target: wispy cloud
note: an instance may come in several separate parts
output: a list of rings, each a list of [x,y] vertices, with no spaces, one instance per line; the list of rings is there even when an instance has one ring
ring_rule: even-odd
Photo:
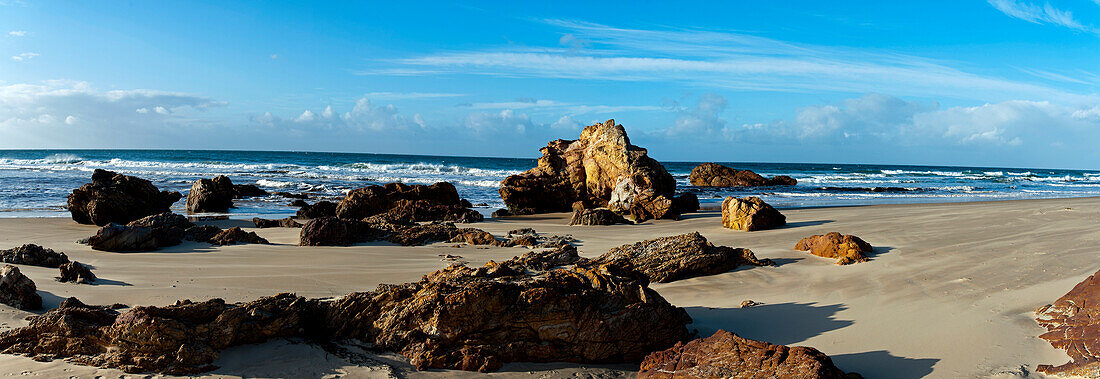
[[[363,97],[378,100],[393,100],[416,99],[450,98],[467,96],[466,94],[456,93],[434,93],[412,92],[371,92],[363,95]]]
[[[32,52],[26,52],[11,57],[11,60],[19,62],[24,62],[32,59],[40,55],[40,54]]]
[[[469,103],[458,106],[478,110],[499,110],[503,109],[514,110],[537,110],[558,113],[566,113],[571,115],[590,114],[601,114],[638,111],[655,111],[667,109],[665,107],[650,105],[592,105],[543,99],[521,98],[513,101]]]
[[[8,32],[8,36],[17,37],[23,37],[28,35],[28,32],[23,30],[16,30],[14,31],[10,31]]]
[[[1011,17],[1037,24],[1049,24],[1056,25],[1080,31],[1096,33],[1098,31],[1093,27],[1082,23],[1073,17],[1072,12],[1055,8],[1048,3],[1041,5],[1014,0],[987,0],[994,8]],[[1100,0],[1094,0],[1099,4]]]

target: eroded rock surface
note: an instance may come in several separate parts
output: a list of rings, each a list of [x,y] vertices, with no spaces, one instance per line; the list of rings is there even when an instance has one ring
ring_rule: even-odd
[[[149,251],[180,244],[186,235],[186,231],[194,226],[186,217],[169,212],[148,216],[132,222],[126,225],[112,224],[103,227],[93,236],[87,239],[87,244],[96,250],[117,252],[138,251]]]
[[[177,192],[161,191],[148,180],[104,170],[96,169],[92,176],[92,182],[75,189],[67,198],[67,206],[74,221],[83,224],[92,224],[101,226],[113,223],[125,224],[146,216],[169,211],[171,205],[183,196]]]
[[[21,273],[17,266],[9,265],[4,265],[0,270],[0,303],[6,304],[22,310],[36,310],[42,308],[42,300],[37,291],[35,284],[32,280]]]
[[[1038,337],[1050,343],[1055,348],[1064,349],[1071,359],[1069,363],[1056,366],[1052,365],[1038,365],[1037,371],[1048,375],[1071,376],[1078,376],[1090,378],[1100,378],[1100,271],[1094,274],[1078,284],[1066,294],[1051,304],[1038,309],[1036,321],[1048,331]]]
[[[325,200],[321,200],[311,205],[309,204],[303,206],[296,212],[296,218],[303,219],[315,219],[325,217],[335,217],[336,213],[337,204],[333,202]]]
[[[829,258],[837,258],[836,265],[845,265],[855,263],[865,262],[869,260],[863,253],[872,253],[872,246],[858,237],[851,235],[842,235],[837,232],[831,232],[824,235],[814,235],[810,237],[804,238],[798,242],[794,248],[795,250],[808,251],[814,255]]]
[[[331,217],[321,217],[309,221],[301,228],[299,246],[347,246],[357,243],[378,240],[389,234],[382,230],[376,229],[366,222],[358,220],[348,220]]]
[[[598,262],[617,266],[627,270],[635,270],[644,274],[652,281],[662,283],[699,276],[718,274],[730,271],[741,265],[767,266],[775,264],[769,259],[757,259],[751,250],[742,248],[732,248],[724,246],[715,246],[697,232],[643,241],[613,248],[595,260]]]
[[[747,339],[720,329],[710,337],[677,344],[669,349],[652,353],[643,360],[638,375],[640,379],[706,378],[710,379],[733,378],[786,378],[853,379],[862,378],[857,374],[847,374],[836,367],[828,356],[811,347],[791,347]]]
[[[690,183],[695,186],[716,187],[744,187],[763,186],[786,185],[794,185],[798,182],[791,177],[782,175],[771,178],[766,178],[750,170],[739,170],[714,163],[704,163],[694,167],[689,176]]]
[[[85,265],[75,261],[74,261],[63,264],[59,268],[60,274],[57,281],[64,282],[70,282],[88,284],[92,283],[97,279],[93,272]]]
[[[188,213],[219,212],[227,212],[233,205],[233,201],[237,193],[231,180],[222,174],[212,179],[199,179],[192,186],[187,196],[186,209]]]
[[[303,226],[292,218],[288,217],[283,219],[273,220],[260,218],[255,216],[252,220],[254,224],[257,228],[272,228],[276,227],[295,228],[299,228]]]
[[[456,189],[450,182],[440,182],[430,185],[408,185],[401,183],[389,183],[382,186],[375,185],[350,191],[338,205],[336,211],[336,217],[348,219],[361,219],[388,212],[398,207],[405,208],[414,216],[413,221],[458,221],[431,217],[436,212],[443,214],[453,213],[453,208],[470,208],[469,203],[461,200]],[[431,209],[436,206],[442,209]]]
[[[570,226],[577,225],[590,226],[599,225],[630,224],[634,223],[612,211],[604,208],[599,208],[595,209],[581,209],[575,210],[569,224]]]
[[[775,228],[786,224],[786,218],[777,210],[757,197],[737,198],[728,196],[722,203],[722,225],[727,228],[748,231],[754,231]]]
[[[57,268],[61,265],[69,262],[68,258],[65,254],[34,244],[26,244],[10,249],[4,250],[0,250],[0,260],[4,263],[29,265],[53,268]]]
[[[224,230],[209,239],[209,242],[214,245],[254,244],[268,244],[269,242],[265,239],[259,236],[254,232],[249,232],[245,231],[239,227],[232,227],[232,228]]]

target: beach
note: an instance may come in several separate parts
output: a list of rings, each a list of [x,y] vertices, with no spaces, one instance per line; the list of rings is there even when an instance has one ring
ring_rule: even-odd
[[[745,337],[778,344],[812,346],[831,356],[840,369],[873,378],[1025,377],[1039,364],[1062,364],[1069,356],[1036,337],[1044,331],[1034,322],[1034,310],[1057,299],[1100,267],[1093,247],[1100,234],[1094,224],[1100,213],[1100,197],[937,204],[918,204],[786,209],[787,226],[772,230],[745,232],[722,228],[720,211],[710,210],[684,215],[682,220],[656,220],[637,225],[567,226],[570,214],[558,213],[491,219],[469,225],[499,235],[527,226],[545,235],[572,235],[582,256],[595,257],[620,244],[698,231],[716,245],[750,248],[758,257],[774,259],[778,267],[741,267],[731,272],[650,285],[671,303],[688,310],[701,337],[723,328]],[[93,286],[56,282],[57,270],[25,265],[19,268],[36,283],[47,310],[72,295],[89,304],[168,305],[180,299],[246,301],[287,291],[308,297],[335,297],[356,291],[373,290],[378,284],[408,282],[448,265],[439,255],[456,255],[473,267],[523,254],[527,248],[466,246],[438,243],[408,248],[378,241],[346,247],[297,247],[299,228],[254,229],[248,220],[209,221],[219,227],[240,226],[269,240],[271,245],[214,246],[192,242],[145,253],[97,252],[75,241],[96,233],[97,227],[77,224],[66,218],[0,218],[0,248],[36,243],[68,254],[69,258],[92,266],[99,278]],[[479,376],[483,373],[438,370],[417,372],[400,356],[392,354],[339,357],[304,341],[277,340],[262,344],[236,347],[223,352],[208,376],[388,377]],[[870,262],[838,267],[834,261],[791,249],[800,238],[833,231],[860,236],[875,247]],[[508,363],[492,377],[561,377],[579,374],[632,376],[638,365],[600,365]],[[120,376],[121,371],[74,365],[59,360],[45,363],[18,356],[0,355],[0,372],[38,376]],[[0,313],[3,330],[24,326],[30,313],[3,306]],[[750,299],[763,305],[742,309],[741,302]]]

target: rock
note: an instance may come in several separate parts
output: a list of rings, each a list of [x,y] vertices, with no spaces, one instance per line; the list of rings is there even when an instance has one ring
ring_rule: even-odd
[[[306,194],[298,193],[298,194],[286,192],[275,192],[274,195],[286,198],[290,198],[304,200],[309,198],[310,197]]]
[[[690,213],[698,211],[700,208],[698,197],[694,193],[686,192],[673,198],[673,207],[677,209],[681,213]]]
[[[428,221],[448,221],[464,223],[480,222],[484,220],[484,216],[475,210],[459,205],[441,205],[428,200],[402,200],[395,201],[389,210],[383,213],[387,219],[394,220],[401,220],[406,223],[410,223]]]
[[[95,169],[91,182],[76,189],[68,196],[67,205],[74,221],[83,224],[105,225],[112,223],[126,224],[142,217],[169,211],[171,205],[183,196],[177,192],[161,191],[147,180],[99,169]]]
[[[529,208],[513,209],[512,210],[503,208],[495,211],[491,214],[491,218],[498,218],[514,216],[527,215],[531,215],[536,213],[534,209]]]
[[[169,212],[165,212],[159,214],[148,216],[132,222],[128,224],[129,226],[140,227],[148,227],[156,229],[166,229],[173,228],[185,230],[195,225],[184,216]]]
[[[635,223],[639,223],[653,219],[670,219],[679,220],[680,211],[674,205],[672,198],[662,195],[658,195],[651,191],[645,191],[635,197],[633,203],[629,209],[629,213],[633,218]]]
[[[595,124],[584,128],[578,140],[554,140],[541,150],[542,154],[536,167],[517,175],[509,176],[501,182],[500,195],[510,210],[529,209],[537,213],[570,211],[573,202],[582,201],[589,207],[611,207],[612,193],[620,187],[620,195],[626,196],[630,192],[652,191],[655,195],[671,197],[675,189],[675,181],[662,165],[647,155],[646,149],[631,145],[624,128],[611,120],[600,124]],[[619,207],[625,208],[630,199],[618,196]]]
[[[650,281],[662,283],[699,276],[713,275],[728,272],[741,265],[767,266],[775,264],[769,259],[758,260],[750,249],[715,246],[697,232],[680,235],[647,240],[614,248],[597,258],[597,262],[643,273]]]
[[[333,217],[323,217],[310,220],[301,229],[299,246],[347,246],[358,243],[383,239],[388,233],[373,227],[365,221],[340,219]]]
[[[184,239],[189,241],[204,242],[208,242],[215,236],[222,232],[221,228],[211,225],[202,225],[200,226],[194,226],[185,230]]]
[[[796,378],[851,379],[860,378],[859,374],[847,374],[836,367],[828,356],[811,347],[790,347],[747,339],[720,329],[710,337],[677,344],[669,349],[651,353],[642,361],[638,375],[638,379],[677,378]]]
[[[500,245],[500,243],[492,234],[479,229],[471,228],[466,228],[464,229],[459,229],[458,234],[451,238],[448,242],[457,243],[464,243],[474,245]]]
[[[1036,322],[1048,331],[1038,337],[1047,341],[1055,348],[1064,349],[1071,359],[1070,362],[1057,366],[1049,365],[1038,365],[1037,371],[1044,374],[1065,377],[1077,376],[1095,378],[1100,371],[1100,270],[1077,285],[1066,294],[1050,305],[1045,306],[1036,311]]]
[[[192,186],[187,196],[186,208],[188,213],[227,212],[233,205],[233,200],[236,196],[236,192],[234,186],[229,178],[223,175],[220,175],[212,179],[199,179]]]
[[[42,299],[37,293],[36,287],[33,281],[21,273],[17,266],[5,265],[0,270],[0,303],[6,304],[22,310],[36,310],[42,308]]]
[[[259,236],[254,232],[247,232],[239,227],[232,227],[234,228],[227,229],[219,233],[210,239],[209,242],[214,245],[231,245],[240,243],[251,244],[270,244],[267,240]]]
[[[24,244],[23,246],[5,250],[0,250],[0,259],[3,263],[28,265],[55,268],[69,262],[68,257],[63,253],[59,253],[47,248],[34,244]]]
[[[246,184],[242,185],[233,185],[234,198],[258,197],[269,196],[269,193],[266,191],[253,184]]]
[[[400,228],[394,231],[392,235],[388,238],[388,241],[404,246],[416,246],[438,241],[449,241],[456,236],[476,229],[471,228],[459,229],[450,223],[432,223],[421,225],[414,225]]]
[[[297,199],[288,204],[288,206],[297,207],[302,208],[300,207],[305,207],[309,206],[309,204],[303,200]]]
[[[110,224],[100,229],[95,236],[90,237],[86,243],[96,250],[119,252],[136,251],[149,251],[164,247],[177,245],[181,243],[186,234],[186,230],[194,226],[186,217],[169,212],[148,216],[125,225]]]
[[[741,308],[748,308],[760,305],[762,304],[752,300],[745,300],[741,302],[740,307]]]
[[[611,210],[600,208],[597,209],[591,209],[575,210],[569,224],[570,226],[579,225],[591,226],[596,225],[612,225],[621,223],[624,224],[634,224]]]
[[[291,217],[283,218],[285,219],[273,220],[266,219],[255,217],[252,220],[254,224],[257,228],[271,228],[276,227],[295,228],[299,228],[303,226]]]
[[[827,258],[838,258],[836,265],[842,265],[864,262],[869,260],[863,253],[872,253],[872,246],[858,237],[850,235],[842,235],[837,232],[831,232],[824,235],[814,235],[810,237],[804,238],[797,243],[794,249],[802,251],[809,251],[811,254]]]
[[[749,197],[742,199],[728,196],[722,203],[722,225],[727,228],[748,231],[754,231],[775,228],[786,224],[785,216],[758,197]]]
[[[750,170],[738,170],[714,163],[704,163],[694,167],[689,176],[690,183],[695,186],[714,187],[742,187],[788,185],[795,185],[798,181],[788,176],[778,176],[768,179]]]
[[[78,262],[74,261],[62,265],[59,267],[60,275],[57,281],[64,282],[71,282],[87,284],[93,283],[96,279],[96,277],[88,267]]]
[[[577,264],[589,263],[588,259],[580,257],[575,246],[569,245],[565,245],[552,250],[538,250],[527,252],[521,256],[515,257],[505,263],[513,262],[522,266],[536,270],[549,270],[556,267]]]
[[[314,219],[326,217],[335,217],[336,214],[337,204],[330,201],[321,200],[314,204],[305,206],[299,209],[296,214],[296,218],[301,219]]]
[[[452,184],[445,182],[441,182],[430,185],[408,185],[401,183],[389,183],[383,186],[375,185],[350,191],[337,207],[336,216],[340,218],[351,219],[361,219],[390,211],[397,206],[400,200],[412,201],[414,203],[402,202],[406,207],[415,204],[419,207],[426,207],[430,205],[445,206],[454,206],[462,208],[469,208],[468,203],[461,202],[456,189]]]
[[[509,231],[507,235],[510,238],[516,236],[537,235],[536,229],[530,228],[521,228],[519,229],[514,229]]]

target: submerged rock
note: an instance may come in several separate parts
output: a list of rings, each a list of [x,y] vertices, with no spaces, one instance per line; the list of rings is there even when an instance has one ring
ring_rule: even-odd
[[[221,212],[227,212],[233,205],[233,200],[236,196],[236,192],[234,186],[229,178],[223,175],[220,175],[211,179],[199,179],[192,186],[187,196],[186,209],[188,213]]]
[[[830,357],[811,347],[791,347],[746,339],[724,330],[719,330],[710,337],[677,344],[671,348],[649,354],[641,363],[638,379],[686,378],[802,378],[833,379],[856,379],[862,377],[857,374],[846,374],[834,365]]]
[[[872,246],[858,237],[851,235],[842,235],[837,232],[831,232],[824,235],[814,235],[810,237],[804,238],[798,242],[794,248],[795,250],[808,251],[814,255],[829,258],[838,258],[836,265],[845,265],[855,263],[865,262],[869,260],[863,253],[872,253]]]
[[[67,206],[74,221],[83,224],[92,224],[101,226],[113,223],[125,224],[146,216],[170,211],[171,205],[183,196],[177,192],[161,191],[148,180],[104,170],[96,169],[92,176],[92,182],[75,189],[67,198]]]
[[[59,268],[60,274],[57,281],[64,282],[71,282],[87,284],[93,283],[97,278],[87,266],[75,261],[61,265]]]
[[[694,167],[689,176],[690,183],[695,186],[716,187],[742,187],[788,185],[794,185],[798,182],[793,178],[784,175],[778,176],[768,179],[750,170],[738,170],[714,163],[704,163]]]
[[[3,263],[18,264],[55,268],[70,261],[65,254],[34,244],[24,244],[23,246],[5,250],[0,250],[0,259]]]
[[[6,304],[22,310],[36,310],[42,308],[42,300],[36,289],[35,283],[29,278],[22,274],[16,266],[10,265],[4,265],[0,270],[0,303]]]
[[[1057,366],[1049,365],[1038,365],[1037,371],[1046,375],[1077,376],[1092,378],[1100,377],[1100,270],[1077,285],[1066,294],[1051,304],[1036,310],[1036,320],[1047,332],[1039,336],[1056,348],[1064,349],[1071,359],[1070,362]]]
[[[748,231],[754,231],[775,228],[786,224],[785,216],[758,197],[737,198],[728,196],[722,203],[722,225],[727,228]]]
[[[697,232],[685,234],[642,241],[613,248],[595,260],[601,263],[616,266],[626,270],[633,270],[643,273],[650,281],[662,283],[699,276],[713,275],[728,272],[741,265],[768,266],[775,264],[769,259],[758,260],[750,249],[732,248],[724,246],[715,246]]]

